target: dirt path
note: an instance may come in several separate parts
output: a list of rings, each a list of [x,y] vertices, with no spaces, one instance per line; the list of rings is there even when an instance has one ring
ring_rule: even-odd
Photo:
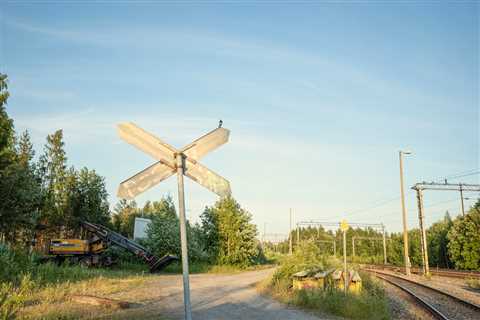
[[[261,320],[288,319],[303,320],[325,319],[284,305],[258,294],[255,287],[256,283],[270,275],[273,270],[262,270],[229,275],[215,274],[199,274],[190,276],[191,297],[194,320],[207,319],[211,320],[218,319],[236,319]],[[127,319],[152,319],[160,316],[166,319],[183,319],[183,300],[182,279],[180,275],[163,275],[151,279],[141,287],[128,290],[111,296],[113,298],[138,303],[132,308],[115,312],[104,318]]]

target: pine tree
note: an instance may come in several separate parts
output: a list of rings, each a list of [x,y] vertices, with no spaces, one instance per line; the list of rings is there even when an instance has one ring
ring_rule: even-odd
[[[31,140],[29,132],[27,130],[23,132],[18,141],[17,153],[18,155],[18,160],[21,165],[25,167],[30,166],[35,154]]]
[[[14,243],[23,242],[30,240],[35,223],[41,201],[41,195],[40,184],[31,161],[33,157],[33,150],[28,133],[26,132],[21,136],[20,140],[16,140],[13,124],[13,120],[9,118],[5,108],[8,96],[6,80],[6,76],[0,73],[0,235],[3,240]]]
[[[47,136],[47,142],[44,148],[44,154],[41,156],[39,168],[42,178],[42,184],[45,194],[45,200],[42,212],[42,222],[53,232],[58,232],[60,227],[65,225],[65,210],[68,200],[68,196],[66,188],[66,182],[67,174],[66,163],[67,159],[64,149],[63,134],[63,130],[59,130],[54,133]]]

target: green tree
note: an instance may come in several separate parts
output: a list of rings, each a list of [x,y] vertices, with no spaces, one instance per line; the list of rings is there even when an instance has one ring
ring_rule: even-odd
[[[12,163],[14,155],[14,130],[13,121],[8,115],[6,110],[6,106],[9,95],[8,88],[7,79],[7,75],[0,73],[0,174]]]
[[[58,227],[66,225],[65,212],[68,200],[67,185],[67,157],[64,149],[63,130],[59,130],[54,133],[47,136],[47,142],[44,148],[44,154],[40,157],[39,164],[39,171],[42,177],[42,185],[45,195],[45,199],[41,214],[42,223],[52,232],[58,232]]]
[[[129,201],[122,199],[115,205],[112,219],[113,229],[118,232],[127,237],[132,238],[133,236],[134,223],[135,217],[141,216],[140,211],[135,201]]]
[[[34,155],[32,146],[28,132],[23,133],[19,140],[16,138],[13,125],[13,120],[9,118],[5,107],[8,97],[6,75],[0,74],[0,240],[4,240],[12,243],[21,242],[27,242],[31,237],[41,199],[40,185],[35,170],[35,166],[31,161]]]
[[[70,235],[74,236],[78,236],[81,229],[81,221],[87,221],[104,225],[109,226],[111,222],[109,208],[108,199],[104,178],[98,175],[95,171],[84,168],[78,172],[72,167],[67,172],[65,178],[65,191],[67,196],[64,211],[65,225]]]
[[[468,212],[465,216],[466,217],[460,216],[455,219],[447,235],[449,241],[448,246],[448,252],[452,261],[457,269],[476,270],[480,270],[480,199]]]
[[[259,258],[260,254],[257,238],[257,230],[255,225],[251,223],[251,214],[245,210],[231,197],[227,197],[217,201],[213,207],[207,207],[201,216],[202,222],[202,228],[205,235],[205,243],[215,261],[220,264],[226,264],[246,266],[256,263]]]
[[[172,198],[166,197],[157,202],[154,201],[151,205],[152,209],[148,218],[153,219],[147,230],[147,238],[144,243],[158,256],[162,256],[168,254],[173,254],[181,257],[181,250],[179,226],[179,219],[176,213]],[[207,256],[201,243],[199,237],[199,227],[190,225],[187,220],[187,226],[188,255],[190,261],[202,261],[206,260]]]
[[[429,262],[431,266],[435,266],[439,267],[448,268],[451,266],[451,262],[448,256],[448,248],[447,250],[448,240],[447,235],[449,231],[453,224],[448,211],[447,211],[444,217],[441,221],[434,223],[427,231],[427,238],[429,254]]]

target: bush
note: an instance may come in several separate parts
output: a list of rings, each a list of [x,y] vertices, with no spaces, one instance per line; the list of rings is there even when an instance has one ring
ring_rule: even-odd
[[[275,281],[282,279],[287,279],[291,280],[293,274],[303,270],[324,270],[331,268],[338,267],[341,262],[330,256],[325,256],[320,254],[320,250],[314,241],[303,241],[298,245],[293,254],[282,259],[280,266],[274,274],[273,279]]]
[[[343,291],[333,290],[300,290],[295,292],[292,301],[296,305],[312,309],[320,310],[343,317],[351,319],[379,320],[390,319],[390,312],[384,296],[381,299],[364,288],[363,292],[359,295],[349,294],[345,295]]]
[[[0,282],[11,282],[15,285],[18,285],[21,281],[24,275],[30,273],[34,270],[35,264],[35,257],[28,254],[25,250],[19,249],[14,249],[7,245],[0,244]]]
[[[181,248],[179,226],[179,220],[176,216],[172,217],[162,216],[154,216],[147,230],[147,239],[143,240],[145,244],[156,256],[161,257],[168,254],[172,254],[181,257]],[[195,227],[191,227],[187,223],[187,236],[189,261],[199,262],[208,260],[207,254],[203,249],[200,243]]]
[[[9,283],[5,282],[0,284],[0,319],[13,319],[17,311],[21,308],[34,287],[34,284],[29,275],[23,277],[18,287],[15,287],[10,281]]]
[[[342,291],[331,288],[324,290],[292,290],[292,277],[294,273],[305,270],[325,270],[341,267],[341,262],[332,257],[320,255],[319,249],[313,241],[305,241],[298,245],[293,255],[285,257],[267,285],[265,291],[284,302],[311,309],[323,311],[340,316],[353,319],[364,319],[381,320],[390,318],[390,313],[384,291],[380,284],[372,279],[366,274],[362,274],[363,291],[358,295],[348,293],[347,295]]]

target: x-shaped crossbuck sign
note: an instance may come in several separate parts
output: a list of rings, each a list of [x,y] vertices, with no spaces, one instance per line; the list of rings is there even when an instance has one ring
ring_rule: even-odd
[[[187,176],[201,185],[222,197],[230,195],[231,191],[229,182],[225,179],[198,162],[198,160],[211,151],[222,145],[228,141],[230,131],[224,128],[218,128],[199,138],[183,148],[178,150],[158,138],[132,123],[123,123],[118,125],[118,133],[123,140],[153,157],[157,162],[121,183],[118,190],[119,198],[132,199],[139,194],[149,189],[177,172],[178,164],[177,158],[179,154],[182,156],[183,174]]]

